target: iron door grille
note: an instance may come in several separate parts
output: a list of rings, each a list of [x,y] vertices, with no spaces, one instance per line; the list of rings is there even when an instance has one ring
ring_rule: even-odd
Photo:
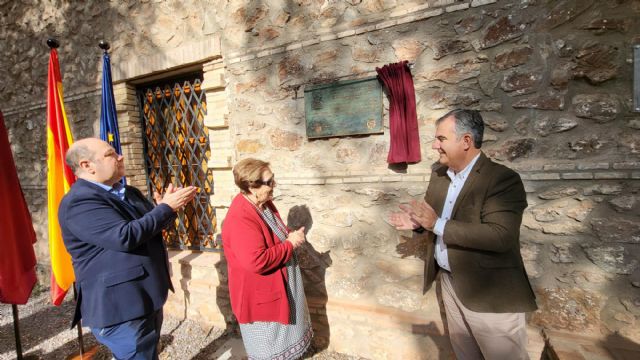
[[[176,186],[197,186],[199,190],[193,202],[180,211],[174,225],[163,231],[163,235],[168,247],[176,249],[211,250],[217,247],[214,238],[216,226],[215,212],[209,201],[209,195],[213,193],[213,176],[207,165],[211,154],[207,132],[204,122],[206,111],[206,98],[201,86],[201,75],[194,75],[187,79],[183,78],[139,87],[138,91],[144,134],[145,163],[147,172],[147,184],[151,194],[156,191],[161,193],[170,183]]]

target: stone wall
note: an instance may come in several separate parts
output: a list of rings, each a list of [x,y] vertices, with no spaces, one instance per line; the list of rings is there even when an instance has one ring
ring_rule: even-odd
[[[66,92],[67,111],[76,138],[96,131],[99,108],[100,54],[96,41],[106,37],[113,45],[114,76],[122,92],[144,79],[196,65],[204,72],[208,104],[207,124],[214,155],[210,164],[216,172],[214,204],[220,224],[234,191],[228,171],[235,161],[251,155],[270,161],[278,181],[275,203],[290,226],[306,225],[308,242],[299,255],[319,346],[372,358],[428,358],[450,353],[434,292],[421,295],[423,243],[414,243],[409,234],[396,232],[384,220],[399,203],[424,195],[435,155],[430,148],[436,118],[453,107],[480,109],[487,124],[483,149],[488,155],[519,171],[525,183],[529,204],[522,227],[522,251],[541,309],[530,315],[532,355],[539,350],[535,328],[557,336],[574,333],[598,343],[616,337],[639,345],[640,297],[637,290],[640,285],[640,180],[640,116],[632,111],[632,46],[640,43],[640,1],[444,0],[418,1],[370,0],[326,1],[183,1],[95,3],[79,5],[39,3],[31,6],[0,0],[0,5],[19,17],[0,16],[0,79],[0,107],[4,111],[19,170],[39,236],[38,260],[46,265],[45,138],[46,35],[55,34],[61,39],[60,58]],[[385,99],[385,134],[310,140],[305,135],[304,88],[318,83],[375,76],[375,67],[402,60],[412,61],[423,161],[404,167],[389,167],[385,161],[389,145],[388,106]],[[176,252],[171,255],[174,282],[181,285],[166,307],[172,314],[200,319],[204,324],[222,326],[234,320],[228,308],[224,259],[220,254]],[[120,122],[125,111],[135,124],[135,103],[118,103]],[[134,150],[126,160],[139,161]],[[140,141],[131,135],[132,147]]]

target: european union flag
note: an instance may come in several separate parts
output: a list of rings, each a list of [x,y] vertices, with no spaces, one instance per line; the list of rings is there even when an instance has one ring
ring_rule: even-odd
[[[100,138],[112,145],[118,154],[122,154],[120,142],[117,117],[113,91],[111,71],[110,58],[107,52],[105,50],[103,57],[103,69],[102,92],[101,112],[100,121]],[[123,176],[121,183],[126,184],[126,180]]]

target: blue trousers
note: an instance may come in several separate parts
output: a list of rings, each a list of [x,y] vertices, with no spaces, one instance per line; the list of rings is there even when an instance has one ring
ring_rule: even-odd
[[[144,317],[128,321],[118,324],[102,328],[90,328],[97,341],[108,347],[112,353],[114,358],[118,360],[158,360],[158,355],[157,348],[160,338],[163,316],[162,308]]]

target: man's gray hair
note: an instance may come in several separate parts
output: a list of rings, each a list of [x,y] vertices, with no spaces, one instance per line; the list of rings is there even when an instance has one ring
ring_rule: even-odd
[[[455,109],[445,114],[436,121],[436,126],[438,126],[442,121],[451,116],[453,116],[455,120],[455,132],[458,139],[466,133],[470,133],[474,144],[475,148],[480,149],[482,145],[484,128],[484,122],[478,110]]]
[[[77,175],[80,168],[79,162],[84,159],[92,160],[94,156],[93,152],[85,145],[76,143],[69,148],[66,154],[65,159],[66,164],[69,166],[73,173]]]

